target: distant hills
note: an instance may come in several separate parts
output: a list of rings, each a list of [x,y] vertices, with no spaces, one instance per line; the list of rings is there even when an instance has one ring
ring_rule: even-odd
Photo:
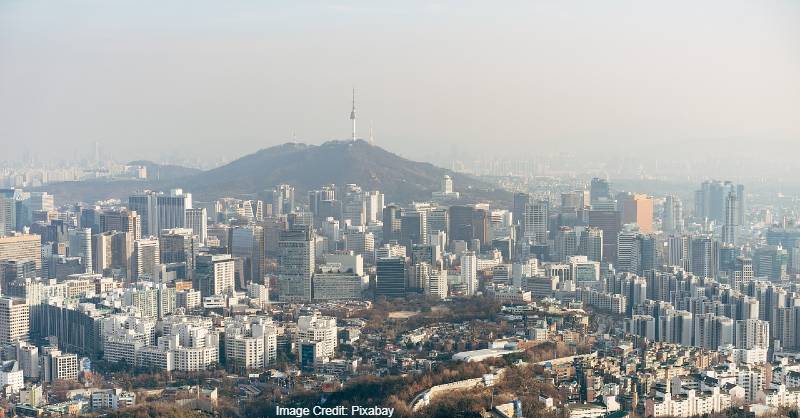
[[[331,183],[339,185],[356,183],[366,190],[381,190],[386,196],[387,202],[406,202],[431,198],[431,192],[439,190],[442,178],[446,174],[453,178],[455,189],[470,199],[510,200],[510,193],[494,189],[492,185],[480,179],[441,168],[428,163],[412,161],[362,140],[331,141],[318,145],[288,143],[260,150],[212,170],[204,171],[175,166],[161,166],[145,161],[135,163],[148,166],[149,181],[93,181],[45,185],[42,190],[51,190],[59,201],[82,201],[89,202],[108,197],[124,198],[133,191],[146,188],[163,190],[177,186],[192,193],[197,201],[207,201],[226,196],[249,198],[260,197],[275,185],[285,183],[295,186],[299,198],[303,200],[306,191]],[[154,178],[157,171],[159,178]]]
[[[236,160],[224,166],[201,173],[183,180],[184,188],[200,196],[213,196],[223,191],[230,195],[255,195],[277,184],[285,183],[293,185],[298,191],[303,192],[331,183],[339,185],[356,183],[366,190],[381,190],[390,201],[408,201],[416,199],[429,199],[433,191],[439,190],[442,178],[446,174],[452,176],[457,190],[474,189],[488,192],[491,188],[489,184],[472,177],[451,172],[428,163],[411,161],[362,140],[350,141],[330,141],[320,145],[289,143],[264,149]]]
[[[198,174],[203,170],[176,165],[169,165],[159,164],[145,160],[138,160],[127,163],[128,165],[135,166],[142,166],[146,167],[147,173],[149,179],[174,179],[186,177]]]

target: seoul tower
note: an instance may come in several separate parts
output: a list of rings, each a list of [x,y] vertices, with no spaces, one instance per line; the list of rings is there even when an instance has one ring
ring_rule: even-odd
[[[350,120],[352,121],[352,140],[355,141],[356,139],[356,118],[355,97],[355,90],[353,87],[352,98],[352,108],[350,116]]]

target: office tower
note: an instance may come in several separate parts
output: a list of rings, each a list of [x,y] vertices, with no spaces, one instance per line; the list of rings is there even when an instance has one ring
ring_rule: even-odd
[[[409,248],[414,244],[426,244],[428,239],[427,222],[427,212],[420,210],[408,210],[401,213],[401,225],[400,244]]]
[[[621,210],[621,220],[623,224],[634,223],[638,225],[640,233],[653,233],[653,198],[643,194],[621,193],[617,197],[618,204]]]
[[[673,195],[668,195],[665,199],[663,210],[662,223],[662,230],[666,233],[683,233],[684,229],[683,208],[681,200]]]
[[[369,191],[364,193],[365,207],[365,220],[367,224],[373,223],[377,221],[381,218],[384,204],[384,194],[379,191]]]
[[[729,192],[726,198],[725,205],[725,217],[722,232],[722,242],[726,244],[736,244],[736,236],[738,228],[738,218],[737,207],[738,199],[735,192]]]
[[[485,247],[490,244],[489,225],[489,214],[487,209],[477,208],[473,211],[472,222],[473,233],[472,240],[473,242],[477,241],[481,247]],[[478,250],[477,246],[473,245],[473,250]]]
[[[190,208],[185,210],[185,227],[192,230],[194,235],[198,237],[198,244],[204,246],[207,244],[207,212],[205,208]]]
[[[243,269],[244,275],[238,283],[244,283],[245,286],[251,282],[263,283],[264,279],[264,271],[266,267],[264,239],[264,230],[262,226],[252,225],[235,227],[231,228],[230,233],[229,246],[233,257],[242,259],[244,264]]]
[[[354,231],[344,233],[344,247],[346,251],[351,251],[356,254],[361,255],[366,261],[370,263],[374,262],[375,256],[375,241],[374,234],[370,232]]]
[[[474,208],[469,206],[452,206],[448,209],[449,231],[450,237],[448,238],[452,241],[462,241],[469,242],[473,237],[473,225],[472,221]]]
[[[598,228],[588,227],[581,234],[580,239],[579,254],[585,255],[588,260],[599,262],[603,260],[603,230]]]
[[[41,236],[33,234],[25,234],[12,236],[0,237],[0,262],[7,261],[35,261],[36,269],[38,273],[42,270]]]
[[[133,251],[131,261],[131,274],[133,279],[143,279],[148,278],[154,280],[160,279],[160,257],[159,240],[156,238],[144,238],[133,241]]]
[[[670,266],[678,266],[689,272],[690,268],[691,254],[690,236],[686,235],[669,235],[666,240],[667,246],[665,254],[666,264]]]
[[[229,254],[215,255],[202,253],[196,257],[196,266],[194,278],[202,297],[227,294],[235,289],[234,266],[234,260]]]
[[[654,271],[658,267],[657,240],[653,234],[641,234],[637,239],[639,243],[639,259],[637,263],[637,269],[636,274],[643,275],[650,271]]]
[[[125,209],[118,209],[116,210],[106,210],[96,214],[97,232],[108,232],[112,231],[127,232],[131,234],[134,239],[141,239],[141,219],[136,211]],[[90,226],[85,227],[90,229]]]
[[[513,207],[512,211],[513,215],[513,221],[517,224],[522,224],[523,214],[525,209],[531,202],[531,198],[530,194],[526,193],[515,193],[513,199]]]
[[[611,185],[607,180],[599,178],[592,178],[590,186],[590,200],[592,204],[599,202],[603,200],[612,200],[611,189]]]
[[[79,210],[78,225],[79,228],[91,228],[94,233],[100,232],[98,228],[99,220],[99,211],[97,207],[93,206],[86,207],[82,205]]]
[[[424,292],[425,288],[428,284],[430,275],[433,268],[429,263],[422,262],[420,263],[412,263],[409,275],[409,281],[408,286],[411,291],[419,291]]]
[[[11,260],[0,261],[0,294],[13,295],[10,288],[13,284],[23,281],[26,278],[34,278],[39,276],[36,269],[34,260],[21,261]]]
[[[93,241],[93,271],[105,275],[107,271],[111,269],[113,257],[113,246],[112,237],[115,232],[104,232],[94,236]]]
[[[474,251],[467,251],[462,255],[460,260],[461,266],[461,282],[466,288],[467,295],[474,295],[478,290],[477,263],[477,257]]]
[[[768,245],[763,247],[757,248],[754,253],[752,258],[754,273],[756,277],[763,277],[773,281],[782,281],[786,276],[788,261],[788,252],[783,248],[779,246]]]
[[[639,231],[627,229],[619,233],[617,241],[617,258],[615,264],[614,264],[618,271],[636,273],[639,269],[640,250],[638,237],[640,236]]]
[[[617,247],[617,238],[622,226],[620,212],[613,210],[596,210],[592,209],[586,212],[586,224],[591,227],[597,228],[603,231],[603,253],[604,261],[609,261],[613,262],[617,257],[616,253]]]
[[[382,243],[388,243],[392,241],[400,241],[401,237],[401,210],[399,206],[391,204],[383,208],[383,234]]]
[[[129,210],[138,214],[141,228],[140,237],[146,237],[157,234],[159,230],[158,219],[158,213],[156,193],[152,191],[146,191],[129,196],[128,205]]]
[[[524,209],[522,223],[523,237],[531,241],[535,244],[547,244],[547,231],[549,215],[549,202],[542,200],[538,200],[529,204]]]
[[[570,227],[562,226],[556,233],[554,244],[554,253],[552,258],[557,262],[565,262],[568,258],[577,254],[578,248],[578,237],[576,231]]]
[[[276,186],[272,192],[272,202],[273,214],[276,215],[286,214],[294,212],[295,206],[295,190],[293,186],[286,184],[283,184]]]
[[[332,214],[321,214],[322,202],[333,202],[336,198],[335,185],[326,185],[318,190],[309,191],[309,206],[312,213],[318,218],[324,219]],[[338,215],[334,217],[338,219]]]
[[[691,251],[690,254],[691,258],[690,262],[691,272],[702,277],[716,277],[718,270],[718,257],[719,247],[718,242],[707,236],[701,237],[693,237],[690,242]]]
[[[30,310],[24,299],[2,296],[0,299],[0,345],[12,345],[20,341],[27,341],[29,337],[30,323]]]
[[[405,297],[406,289],[406,266],[405,257],[383,257],[376,260],[376,296],[383,296],[387,298],[400,298]]]
[[[16,202],[21,191],[14,189],[0,189],[0,237],[11,235],[16,229],[17,220],[16,219]]]
[[[185,266],[183,269],[183,274],[179,275],[176,279],[183,279],[190,278],[194,267],[194,260],[197,249],[197,244],[195,241],[195,236],[192,229],[188,228],[175,228],[171,229],[163,230],[159,237],[160,263],[166,264],[181,263]]]
[[[278,244],[279,250],[278,282],[281,301],[310,301],[312,297],[312,284],[311,279],[315,269],[315,248],[314,243],[316,238],[312,228],[305,226],[296,226],[281,232]]]
[[[728,195],[732,193],[736,195],[737,205],[734,218],[738,225],[743,225],[744,219],[744,187],[741,185],[735,185],[728,181],[725,182],[713,180],[702,182],[700,190],[695,191],[695,216],[699,218],[714,221],[719,225],[725,222]],[[740,191],[743,196],[737,196]]]
[[[355,184],[346,184],[342,200],[342,220],[345,221],[349,220],[351,225],[356,226],[366,225],[366,206],[365,195],[361,188]]]
[[[733,279],[736,284],[739,285],[737,288],[748,285],[753,279],[754,275],[753,262],[751,258],[740,256],[736,258],[735,265],[735,269],[733,273]]]
[[[93,273],[92,242],[91,229],[85,228],[86,229],[70,230],[69,233],[69,257],[81,257],[85,269],[85,273]]]
[[[740,184],[736,186],[736,194],[737,198],[736,209],[736,224],[740,227],[745,226],[746,216],[746,205],[744,186]]]
[[[158,217],[157,223],[158,229],[149,233],[153,235],[162,229],[183,228],[185,223],[185,209],[192,209],[192,197],[190,193],[184,193],[182,189],[171,189],[168,194],[160,194],[156,196],[157,201]]]
[[[435,244],[426,244],[424,245],[414,245],[410,247],[411,257],[411,262],[413,265],[421,263],[427,263],[435,269],[441,267],[441,254],[440,247]]]
[[[279,249],[280,233],[286,230],[288,225],[284,218],[275,217],[271,217],[265,219],[262,223],[264,230],[265,252],[267,257],[277,258],[279,255]]]

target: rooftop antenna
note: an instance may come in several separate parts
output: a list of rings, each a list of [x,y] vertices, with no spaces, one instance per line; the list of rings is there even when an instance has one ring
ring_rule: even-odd
[[[352,141],[356,141],[356,117],[355,96],[355,90],[353,87],[352,94],[352,108],[350,116],[350,120],[352,121]]]
[[[374,140],[373,125],[372,121],[370,121],[369,138],[369,143],[373,145],[374,145]]]

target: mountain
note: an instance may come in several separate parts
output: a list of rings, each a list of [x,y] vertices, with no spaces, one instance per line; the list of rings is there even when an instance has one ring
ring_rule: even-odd
[[[246,156],[218,168],[203,172],[175,183],[202,199],[207,199],[225,196],[256,196],[278,184],[291,184],[301,193],[332,183],[339,185],[356,183],[366,190],[381,190],[387,197],[387,201],[407,202],[416,199],[429,199],[432,192],[440,189],[442,177],[447,174],[453,178],[456,190],[491,198],[507,198],[503,192],[495,191],[491,185],[479,179],[440,168],[428,163],[411,161],[362,140],[352,141],[330,141],[318,146],[298,143],[289,143],[268,148]]]
[[[202,170],[182,166],[165,164],[160,164],[145,160],[138,160],[127,163],[128,165],[135,166],[142,166],[146,167],[148,179],[173,179],[191,176],[202,172]]]
[[[411,161],[362,140],[349,141],[330,141],[320,145],[289,143],[264,149],[238,159],[218,168],[206,171],[176,166],[159,165],[148,161],[137,161],[129,163],[148,166],[148,180],[110,180],[102,179],[48,184],[37,189],[53,193],[58,202],[93,202],[109,198],[117,198],[125,201],[130,194],[142,189],[161,190],[180,188],[192,193],[196,201],[209,201],[223,197],[264,198],[265,192],[282,183],[293,185],[296,189],[298,200],[304,200],[306,191],[331,183],[338,185],[356,183],[366,190],[381,190],[386,196],[387,203],[430,199],[431,192],[440,190],[442,176],[452,176],[455,190],[461,192],[465,202],[485,199],[510,202],[510,193],[495,188],[488,182],[468,175],[456,173],[427,163]]]

